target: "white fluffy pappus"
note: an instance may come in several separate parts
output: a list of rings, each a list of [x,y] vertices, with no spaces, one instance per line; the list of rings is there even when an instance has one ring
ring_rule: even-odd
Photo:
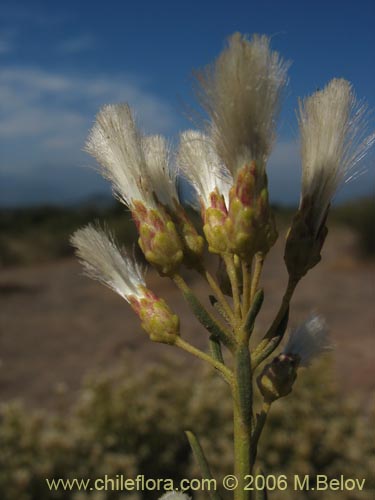
[[[207,209],[210,205],[210,194],[217,189],[219,193],[223,195],[228,207],[229,191],[233,183],[233,178],[229,171],[217,155],[209,137],[199,131],[189,130],[182,133],[180,137],[180,144],[177,159],[178,169],[194,188],[200,200]]]
[[[122,202],[131,207],[133,199],[141,201],[147,206],[154,209],[155,205],[152,194],[152,189],[149,183],[144,152],[142,146],[142,137],[136,125],[129,104],[117,104],[115,105],[106,105],[99,111],[94,125],[89,135],[84,149],[100,163],[102,175],[110,181],[117,196]]]
[[[145,283],[142,269],[133,256],[124,250],[118,248],[111,234],[106,232],[102,228],[89,225],[76,231],[71,238],[71,243],[75,247],[77,255],[85,270],[86,275],[106,285],[122,297],[129,302],[128,296],[134,296],[141,299],[144,295],[144,291]]]
[[[302,178],[301,203],[308,198],[311,208],[315,231],[319,230],[334,195],[341,184],[357,176],[360,172],[360,164],[375,141],[375,133],[368,135],[367,126],[367,111],[366,106],[357,102],[351,84],[343,79],[333,79],[326,87],[300,102],[299,107],[299,121],[301,140]]]
[[[142,138],[142,146],[144,153],[147,170],[152,188],[159,201],[163,204],[168,206],[173,209],[175,202],[178,202],[177,183],[177,174],[176,169],[171,166],[171,152],[170,147],[164,137],[159,135],[150,135]]]
[[[284,88],[287,82],[287,71],[289,63],[285,62],[276,51],[271,51],[269,37],[254,35],[250,41],[243,35],[236,33],[229,38],[227,47],[213,64],[198,75],[200,90],[198,96],[211,121],[209,129],[220,157],[233,174],[246,163],[253,160],[257,161],[259,168],[264,168],[271,151],[275,136],[275,127]]]
[[[300,366],[309,366],[312,360],[324,353],[332,350],[333,346],[330,340],[328,328],[326,323],[323,317],[313,314],[307,320],[294,330],[291,333],[283,350],[283,354],[292,354],[300,356]]]
[[[147,208],[157,208],[154,193],[160,202],[173,207],[173,200],[178,201],[176,186],[176,176],[170,166],[170,151],[166,141],[161,135],[145,136],[141,134],[137,127],[131,110],[128,104],[105,105],[97,115],[96,121],[89,135],[85,148],[88,153],[95,157],[101,166],[101,174],[111,181],[115,192],[119,199],[128,206],[132,207],[132,201],[142,201]]]
[[[158,499],[161,500],[191,500],[191,497],[190,497],[186,494],[182,492],[176,491],[172,491],[164,494]]]

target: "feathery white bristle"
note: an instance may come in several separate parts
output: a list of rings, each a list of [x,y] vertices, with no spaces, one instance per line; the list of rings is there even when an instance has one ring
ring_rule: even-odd
[[[214,148],[209,138],[199,131],[190,130],[182,133],[180,139],[180,145],[177,160],[179,169],[193,186],[206,208],[210,206],[210,195],[217,188],[218,192],[223,195],[228,207],[229,191],[233,183],[233,179],[229,171],[224,165],[216,153]]]
[[[366,107],[357,102],[351,85],[348,81],[341,79],[334,79],[322,90],[300,102],[299,111],[299,120],[301,139],[302,173],[302,184],[301,201],[308,197],[312,205],[312,212],[315,226],[318,231],[322,221],[335,193],[340,185],[354,177],[361,161],[375,141],[375,133],[367,137]]]
[[[162,495],[159,499],[160,500],[191,500],[191,497],[190,497],[186,494],[182,492],[176,491],[171,491]]]
[[[85,269],[87,275],[93,279],[97,280],[106,285],[128,301],[128,296],[135,296],[141,299],[144,295],[142,288],[145,284],[142,270],[135,258],[117,247],[112,236],[100,228],[96,228],[91,224],[81,229],[76,231],[71,238],[72,245],[76,248],[76,253]]]
[[[332,350],[333,347],[329,337],[329,332],[325,320],[321,316],[315,315],[311,315],[307,320],[291,333],[283,350],[284,354],[294,354],[300,356],[300,366],[309,366],[312,360],[324,353]]]
[[[144,152],[147,169],[150,179],[150,183],[159,201],[170,208],[174,208],[174,202],[178,201],[177,186],[176,171],[171,166],[171,159],[170,149],[165,138],[159,135],[154,135],[150,136],[146,136],[142,138],[142,147]]]
[[[144,152],[142,146],[142,137],[136,126],[130,107],[126,104],[105,105],[97,115],[96,121],[90,133],[85,146],[87,152],[97,159],[102,168],[101,173],[110,180],[118,197],[128,206],[132,206],[132,200],[140,200],[147,206],[152,208],[156,206],[153,198],[152,191],[147,174],[147,169]]]
[[[275,135],[275,123],[280,107],[281,96],[287,81],[287,75],[288,63],[284,62],[277,52],[270,50],[270,42],[267,36],[254,35],[251,41],[237,32],[229,40],[228,46],[220,55],[214,65],[198,76],[198,80],[201,87],[200,99],[211,120],[211,133],[219,155],[233,174],[247,162],[254,160],[258,162],[259,168],[263,168],[270,154]]]

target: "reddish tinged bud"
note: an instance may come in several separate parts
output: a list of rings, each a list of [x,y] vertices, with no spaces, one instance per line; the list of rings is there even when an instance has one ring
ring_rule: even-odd
[[[220,194],[216,188],[210,195],[211,206],[207,208],[203,208],[203,214],[202,214],[204,222],[203,230],[208,243],[210,252],[220,254],[228,252],[228,213],[223,195]]]
[[[147,209],[141,202],[137,201],[133,203],[133,208],[132,212],[139,232],[139,244],[148,262],[155,266],[161,274],[168,275],[173,274],[182,262],[183,258],[183,246],[176,229],[175,225],[162,207],[157,210],[153,209]]]
[[[269,205],[268,198],[267,179],[265,173],[259,173],[255,162],[251,162],[239,170],[235,184],[230,191],[229,198],[229,211],[228,218],[230,221],[230,228],[231,232],[229,238],[230,250],[240,256],[242,259],[250,261],[256,252],[267,253],[276,240],[277,236],[274,219]]]
[[[169,307],[164,300],[158,298],[149,290],[144,287],[144,296],[141,298],[133,296],[129,297],[129,301],[133,309],[141,319],[143,329],[147,332],[152,341],[174,345],[176,339],[179,335],[179,319],[177,315],[173,314]]]
[[[175,222],[177,230],[184,245],[184,263],[189,267],[194,267],[201,262],[204,250],[204,238],[198,234],[193,224],[189,219],[182,206],[176,203],[174,211],[169,213]]]
[[[264,367],[257,379],[258,387],[266,402],[271,403],[276,400],[289,394],[292,390],[293,385],[297,376],[297,369],[301,358],[297,355],[287,354],[282,353],[277,356],[269,363]]]

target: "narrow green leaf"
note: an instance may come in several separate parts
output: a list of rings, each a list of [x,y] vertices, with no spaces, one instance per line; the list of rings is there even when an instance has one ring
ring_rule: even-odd
[[[255,321],[258,314],[262,306],[264,299],[264,293],[262,289],[259,289],[256,293],[253,300],[252,304],[247,315],[244,327],[246,333],[248,338],[249,338],[254,328]]]
[[[202,478],[207,479],[213,479],[208,462],[205,456],[202,448],[196,435],[191,431],[185,431],[188,440],[194,455],[195,459],[199,466],[202,474]],[[212,500],[222,500],[218,492],[210,489],[209,494]]]
[[[182,293],[184,293],[185,298],[190,305],[193,312],[199,321],[210,333],[219,338],[222,343],[232,350],[233,344],[231,340],[225,332],[221,328],[196,297],[190,290],[186,290]]]
[[[213,358],[220,362],[220,363],[225,364],[224,361],[221,348],[220,340],[215,335],[211,335],[209,339],[210,347],[211,354]]]

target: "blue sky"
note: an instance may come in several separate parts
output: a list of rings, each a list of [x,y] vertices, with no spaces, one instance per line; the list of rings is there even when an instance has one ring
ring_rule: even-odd
[[[370,108],[375,109],[374,63],[375,33],[374,25],[375,9],[373,1],[329,1],[235,0],[228,2],[193,0],[189,2],[168,1],[72,1],[1,0],[0,21],[0,205],[9,205],[46,202],[55,203],[72,202],[109,190],[106,184],[90,167],[95,164],[82,150],[83,143],[99,107],[105,103],[127,101],[137,110],[140,123],[146,132],[165,134],[175,140],[181,130],[192,126],[186,116],[186,109],[193,104],[192,71],[212,61],[222,48],[226,37],[235,31],[246,33],[264,33],[272,36],[272,46],[291,62],[290,81],[280,120],[278,140],[270,164],[270,187],[272,200],[291,203],[298,201],[300,172],[298,153],[298,130],[295,114],[298,96],[305,96],[322,87],[333,77],[344,77],[352,82],[359,98],[365,98]],[[344,187],[339,199],[369,192],[374,182],[374,167],[369,160],[369,173],[361,179]]]

